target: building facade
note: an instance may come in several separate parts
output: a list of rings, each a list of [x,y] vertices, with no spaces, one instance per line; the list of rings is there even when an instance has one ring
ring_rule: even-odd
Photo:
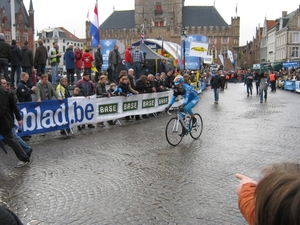
[[[275,62],[279,62],[296,61],[299,63],[300,57],[300,51],[299,53],[300,47],[300,5],[299,8],[289,14],[285,12],[283,12],[282,18],[280,18],[277,28],[276,37],[276,47]]]
[[[116,39],[125,44],[130,44],[140,40],[143,27],[144,29],[144,38],[162,39],[180,44],[181,36],[183,27],[185,27],[188,36],[197,34],[207,36],[211,45],[211,49],[209,49],[209,53],[213,54],[215,63],[221,64],[218,55],[223,53],[225,60],[225,64],[232,66],[227,55],[227,50],[232,50],[234,53],[234,47],[239,46],[240,28],[240,17],[231,17],[231,25],[228,25],[216,9],[215,6],[184,6],[184,0],[162,0],[158,1],[140,0],[135,0],[135,9],[126,11],[114,11],[100,26],[100,33],[101,39]],[[90,37],[89,30],[90,22],[86,22],[86,30],[87,46],[90,46]]]
[[[23,46],[24,41],[28,41],[28,47],[33,50],[34,46],[34,12],[33,7],[32,0],[30,0],[29,10],[27,11],[22,0],[15,0],[15,27],[15,39],[19,47]],[[11,5],[10,1],[6,0],[0,0],[0,16],[1,20],[0,27],[0,32],[4,34],[6,42],[10,44],[13,38],[12,35],[12,26],[11,9]]]

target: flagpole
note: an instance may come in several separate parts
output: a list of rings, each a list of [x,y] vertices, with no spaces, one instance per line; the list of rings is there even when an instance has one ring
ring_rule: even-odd
[[[99,10],[98,5],[98,0],[96,0],[97,12],[98,12],[97,17],[97,22],[98,28],[97,26],[99,38],[99,43],[97,44],[100,44],[100,38],[101,40],[100,35],[99,22],[99,12],[98,8]]]
[[[11,27],[12,39],[16,39],[16,32],[15,17],[15,1],[13,0],[11,2],[10,0],[11,10]]]

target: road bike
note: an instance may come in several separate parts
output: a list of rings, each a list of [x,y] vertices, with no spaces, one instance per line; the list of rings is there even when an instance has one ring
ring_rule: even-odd
[[[203,121],[201,116],[199,113],[195,113],[194,115],[197,120],[196,124],[192,124],[192,120],[191,116],[187,113],[182,112],[178,109],[181,107],[173,107],[170,109],[177,111],[177,115],[169,120],[166,126],[165,133],[166,138],[169,144],[173,146],[177,146],[182,140],[184,136],[190,134],[191,137],[195,140],[199,138],[201,136],[203,128]],[[166,112],[170,115],[173,115],[168,111]]]

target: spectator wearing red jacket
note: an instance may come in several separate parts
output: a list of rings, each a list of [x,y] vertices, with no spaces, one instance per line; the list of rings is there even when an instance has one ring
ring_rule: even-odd
[[[125,63],[126,71],[128,74],[128,70],[131,68],[132,68],[133,61],[132,58],[131,49],[132,51],[132,46],[130,45],[129,44],[125,52]]]
[[[81,79],[82,63],[82,50],[79,49],[79,47],[76,47],[75,52],[75,73],[77,76],[77,80],[80,80]]]
[[[86,49],[84,53],[82,55],[82,59],[81,57],[84,67],[84,73],[85,75],[89,75],[90,80],[92,80],[91,77],[91,73],[92,63],[94,60],[94,59],[93,55],[89,53],[89,49]]]

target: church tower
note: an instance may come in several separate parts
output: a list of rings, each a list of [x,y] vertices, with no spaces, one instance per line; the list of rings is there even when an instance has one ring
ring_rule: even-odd
[[[145,30],[154,34],[150,35],[155,38],[166,35],[164,34],[177,27],[177,28],[181,29],[182,25],[182,10],[184,6],[184,0],[135,0],[135,28],[140,29],[144,23]],[[144,37],[147,37],[146,33]]]

